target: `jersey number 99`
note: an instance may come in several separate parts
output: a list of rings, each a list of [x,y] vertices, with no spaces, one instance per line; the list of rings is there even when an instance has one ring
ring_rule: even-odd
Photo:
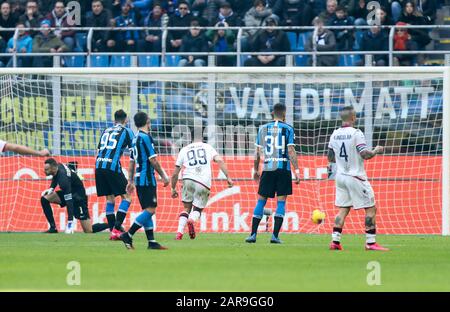
[[[189,166],[195,166],[198,164],[202,165],[206,165],[208,163],[205,149],[201,148],[203,149],[191,150],[187,152],[187,156],[189,161]]]

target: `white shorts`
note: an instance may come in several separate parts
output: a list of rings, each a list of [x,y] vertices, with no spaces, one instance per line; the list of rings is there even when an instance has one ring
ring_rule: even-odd
[[[354,209],[369,208],[375,206],[375,199],[374,192],[369,182],[358,177],[337,174],[335,184],[336,182],[336,196],[335,205],[338,207],[349,207],[353,206]]]
[[[210,190],[205,186],[199,183],[192,180],[187,180],[183,180],[182,195],[182,201],[186,203],[192,203],[193,206],[202,209],[206,207],[210,194]]]

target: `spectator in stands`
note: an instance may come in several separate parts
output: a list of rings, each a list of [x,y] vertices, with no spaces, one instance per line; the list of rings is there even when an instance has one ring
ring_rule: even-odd
[[[184,54],[179,62],[178,66],[206,66],[207,57],[206,55],[209,50],[208,42],[206,37],[204,33],[199,29],[200,25],[199,20],[193,19],[190,24],[190,29],[188,33],[182,39],[182,43],[180,48],[180,52]],[[205,52],[205,55],[188,55],[193,52],[195,53],[200,52]]]
[[[98,0],[94,0],[92,3],[92,11],[88,12],[85,18],[86,22],[85,23],[86,27],[109,27],[111,24],[111,15],[110,11],[104,8],[102,1]],[[106,52],[107,42],[110,36],[109,31],[94,31],[92,39],[92,48],[94,52]]]
[[[337,51],[346,51],[351,49],[353,45],[353,32],[350,28],[348,29],[337,29],[333,30],[336,39],[337,45]],[[331,18],[330,26],[352,26],[354,22],[353,17],[347,15],[347,9],[343,6],[338,6],[336,9],[335,16]]]
[[[32,44],[33,40],[25,30],[22,30],[26,27],[22,23],[18,23],[16,26],[17,29],[19,29],[19,35],[16,42],[16,48],[14,48],[14,39],[10,38],[7,44],[6,52],[10,53],[14,53],[16,51],[19,53],[32,53]],[[17,67],[31,67],[32,63],[32,57],[25,57],[21,56],[17,58]],[[8,68],[13,66],[13,60],[11,56],[7,64]]]
[[[46,19],[51,22],[51,27],[59,28],[64,27],[71,27],[67,20],[67,13],[65,9],[64,1],[56,1],[54,7],[54,8],[51,12],[47,14]],[[71,30],[67,31],[55,30],[54,34],[64,42],[68,49],[68,51],[73,51],[75,44],[75,31]]]
[[[379,21],[380,26],[387,26],[394,25],[394,23],[392,19],[388,14],[388,12],[386,8],[384,7],[380,7],[380,8],[376,10],[376,20]]]
[[[146,29],[144,32],[144,38],[139,41],[138,50],[140,52],[161,52],[162,46],[161,44],[162,40],[162,30],[152,30]],[[156,2],[153,7],[153,9],[145,18],[143,22],[142,26],[151,28],[152,27],[162,27],[163,16],[166,16],[163,13],[163,9],[160,3]]]
[[[246,27],[259,27],[263,25],[266,18],[272,15],[272,9],[266,6],[266,0],[255,0],[253,6],[245,15],[244,21]],[[250,38],[259,30],[255,29],[250,29],[244,31],[243,35]]]
[[[243,21],[245,14],[250,10],[253,5],[253,1],[249,0],[245,1],[239,0],[226,0],[230,3],[234,13]]]
[[[280,17],[280,24],[284,26],[310,26],[314,15],[311,7],[306,1],[302,0],[277,0],[272,8],[273,13]]]
[[[423,25],[427,24],[427,22],[421,13],[417,9],[416,5],[414,1],[407,1],[404,8],[403,13],[399,21],[405,23],[409,25]],[[417,50],[424,50],[425,46],[429,44],[431,40],[426,29],[409,29],[408,31],[411,38],[411,47]]]
[[[326,5],[326,10],[322,12],[319,16],[319,18],[323,21],[325,25],[330,25],[331,21],[335,16],[336,11],[338,3],[337,4],[337,0],[327,0]]]
[[[263,31],[258,32],[252,44],[254,52],[262,52],[259,55],[253,56],[245,61],[245,66],[286,66],[286,56],[282,55],[275,55],[270,52],[291,52],[290,43],[286,34],[284,31],[272,28],[268,28]],[[265,22],[265,26],[270,27],[278,26],[278,20],[273,16],[269,16]]]
[[[324,29],[324,21],[320,17],[316,17],[313,21],[313,25],[317,28],[317,36],[311,36],[306,45],[305,49],[308,51],[314,51],[315,48],[318,52],[324,51],[336,51],[336,40],[333,32],[327,29]],[[317,55],[317,66],[336,66],[338,62],[337,55]]]
[[[43,20],[40,25],[42,29],[38,35],[37,33],[33,41],[32,53],[60,53],[69,51],[67,47],[62,40],[57,37],[50,29],[51,23],[49,20]],[[38,56],[33,58],[33,67],[53,67],[53,58],[49,56]]]
[[[112,31],[111,36],[107,42],[107,47],[115,52],[133,52],[136,50],[136,46],[139,39],[139,32],[136,30],[129,30],[123,31]],[[136,27],[137,25],[136,15],[129,2],[127,0],[122,7],[122,11],[120,16],[115,17],[112,23],[114,27],[126,28],[129,27]]]
[[[170,17],[169,22],[169,27],[189,27],[191,23],[192,19],[192,14],[190,13],[189,6],[187,2],[182,0],[178,2],[178,8],[176,12]],[[171,30],[169,34],[170,39],[169,40],[170,45],[168,46],[169,50],[175,52],[179,51],[182,43],[182,37],[189,33],[189,31],[183,30]]]
[[[232,30],[228,29],[228,24],[225,22],[219,22],[214,26],[221,28],[217,30],[207,30],[206,35],[210,44],[211,50],[214,52],[231,52],[235,51],[234,44],[236,39],[235,34]],[[234,66],[236,63],[236,56],[232,55],[226,56],[216,56],[216,66]]]
[[[431,25],[435,23],[438,4],[436,0],[419,0],[417,3],[418,7],[418,11],[422,14],[426,22]]]
[[[1,5],[0,9],[1,13],[0,18],[0,28],[16,28],[17,18],[12,14],[11,10],[11,6],[9,2],[3,2]],[[7,31],[9,32],[1,32],[0,35],[3,40],[4,40],[5,44],[8,43],[9,39],[14,35],[14,31],[11,32]]]
[[[372,26],[369,30],[364,32],[361,43],[360,50],[363,51],[389,51],[389,42],[388,35],[387,31],[383,31],[380,26]],[[371,65],[378,66],[388,66],[388,58],[387,54],[385,55],[378,54],[373,56],[373,64]],[[361,61],[359,65],[364,65],[364,61]]]
[[[43,18],[39,11],[38,2],[35,0],[28,0],[26,6],[26,10],[24,15],[23,15],[19,18],[19,22],[25,25],[25,28],[39,28],[40,26],[40,22]],[[34,31],[28,31],[32,38],[37,33]]]
[[[220,6],[220,7],[216,20],[210,25],[215,25],[219,22],[226,23],[231,27],[239,27],[243,24],[242,23],[241,19],[235,14],[234,13],[231,7],[230,3],[229,3],[225,1]]]
[[[404,51],[411,50],[415,48],[415,43],[411,41],[411,36],[408,32],[408,28],[396,28],[394,39],[394,51]],[[394,66],[412,66],[414,62],[414,56],[409,54],[394,54]],[[402,22],[398,22],[395,26],[404,26],[408,24]]]

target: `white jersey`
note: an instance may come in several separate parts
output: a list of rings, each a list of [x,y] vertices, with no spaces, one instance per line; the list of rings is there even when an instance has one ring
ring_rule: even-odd
[[[6,142],[2,140],[0,140],[0,153],[1,155],[4,151],[5,145],[6,147],[7,142]]]
[[[180,167],[184,167],[182,174],[182,180],[190,179],[202,184],[208,188],[212,187],[211,186],[212,172],[211,167],[211,163],[214,157],[218,155],[217,151],[210,145],[205,143],[200,142],[190,144],[181,149],[176,162],[176,166]]]
[[[359,177],[367,180],[367,176],[364,167],[364,161],[360,154],[361,151],[367,149],[366,141],[363,133],[361,130],[350,127],[342,127],[335,130],[331,136],[328,148],[333,149],[335,155],[337,168],[337,174]]]

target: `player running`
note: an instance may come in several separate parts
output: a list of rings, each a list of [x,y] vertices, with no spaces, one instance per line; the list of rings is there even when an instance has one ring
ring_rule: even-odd
[[[376,211],[374,193],[372,188],[368,180],[364,167],[364,160],[370,159],[383,152],[383,146],[377,146],[372,150],[367,147],[366,141],[362,131],[353,127],[356,120],[356,114],[352,106],[347,106],[341,109],[340,114],[342,121],[342,127],[334,131],[330,138],[328,156],[330,176],[334,174],[334,169],[336,166],[336,194],[335,205],[340,209],[335,219],[330,247],[331,250],[343,250],[340,241],[345,220],[351,208],[355,209],[365,209],[366,250],[376,250],[387,251],[388,249],[381,246],[376,243],[376,228],[375,221]]]
[[[128,182],[122,170],[120,159],[126,147],[130,148],[134,135],[131,129],[125,127],[128,122],[127,114],[122,110],[117,110],[114,115],[115,125],[104,130],[100,139],[98,146],[98,153],[96,161],[96,166],[95,175],[97,195],[98,197],[106,196],[106,216],[111,233],[110,240],[120,240],[121,228],[131,203],[131,195],[126,193],[126,187]],[[122,200],[115,216],[115,197],[120,196]]]
[[[0,141],[0,154],[4,153],[5,152],[11,152],[23,155],[39,156],[41,157],[50,156],[50,152],[46,149],[44,149],[40,151],[36,151],[28,147],[21,145],[9,143],[5,141],[1,140]]]
[[[130,229],[126,232],[120,235],[120,239],[124,242],[126,249],[134,249],[132,238],[136,231],[143,227],[148,241],[148,249],[167,249],[155,241],[154,237],[152,215],[155,214],[157,203],[157,185],[154,170],[156,170],[161,177],[165,187],[169,185],[169,179],[157,159],[157,155],[154,149],[153,140],[149,133],[150,129],[150,120],[147,114],[143,112],[138,112],[134,117],[135,124],[138,129],[138,132],[133,140],[130,159],[129,174],[129,182],[127,186],[127,190],[130,195],[133,192],[136,184],[137,193],[142,210],[142,213],[138,215]]]
[[[58,204],[62,207],[67,206],[68,217],[68,221],[65,232],[67,234],[73,234],[75,225],[73,221],[74,217],[79,220],[85,233],[93,233],[102,231],[108,228],[108,223],[101,223],[92,225],[89,214],[88,207],[88,200],[84,186],[76,172],[65,165],[58,163],[54,158],[50,158],[45,161],[44,169],[46,176],[53,176],[50,188],[42,193],[41,204],[45,215],[50,226],[46,233],[57,233],[53,212],[50,203]],[[59,191],[54,191],[57,186],[61,187]]]
[[[297,185],[300,181],[300,176],[295,146],[295,138],[294,129],[289,125],[285,123],[286,111],[286,106],[278,103],[273,106],[273,114],[274,120],[260,127],[256,141],[256,152],[254,164],[254,177],[255,181],[259,181],[258,200],[253,213],[252,226],[252,230],[250,235],[246,240],[247,243],[255,243],[259,224],[263,216],[264,208],[268,198],[274,198],[275,194],[278,198],[273,232],[270,242],[277,244],[282,243],[278,236],[284,219],[286,202],[287,196],[292,194],[292,184],[291,163],[295,170],[295,181]],[[259,173],[260,154],[264,152],[264,165],[261,177]]]
[[[178,194],[176,187],[179,175],[183,165],[184,169],[182,175],[183,184],[182,189],[182,201],[184,206],[184,210],[179,217],[178,230],[176,236],[176,240],[181,240],[183,236],[185,225],[188,224],[189,235],[191,239],[195,239],[196,234],[194,224],[200,217],[203,209],[206,207],[210,193],[212,173],[211,168],[212,161],[216,162],[227,179],[228,187],[233,187],[233,181],[229,176],[227,167],[222,158],[212,146],[202,142],[200,138],[199,140],[182,148],[177,158],[174,171],[171,180],[172,198],[177,198]]]

